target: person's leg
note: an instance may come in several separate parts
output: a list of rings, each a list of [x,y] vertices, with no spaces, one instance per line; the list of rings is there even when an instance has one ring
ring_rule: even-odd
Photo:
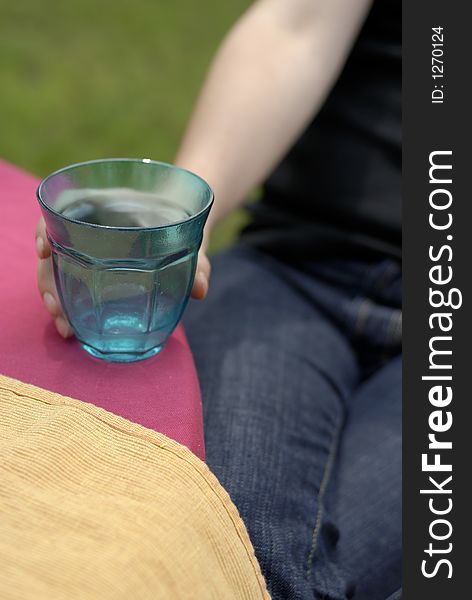
[[[355,585],[355,600],[384,600],[389,597],[399,597],[398,591],[401,586],[401,504],[402,488],[401,415],[402,411],[401,392],[401,358],[396,358],[360,386],[348,403],[348,414],[327,499],[327,505],[335,521],[340,534],[337,546],[337,559],[344,570],[350,571]]]
[[[331,474],[344,418],[344,404],[357,383],[358,375],[355,355],[341,332],[318,307],[309,289],[317,284],[311,278],[295,289],[276,262],[251,251],[236,249],[214,260],[212,282],[207,300],[189,305],[184,323],[197,366],[202,390],[207,461],[210,467],[230,494],[247,526],[257,556],[274,600],[326,598],[343,600],[349,597],[346,579],[335,563],[333,529],[321,509]],[[323,564],[323,574],[327,576],[329,596],[322,596],[312,570],[313,559]],[[316,539],[316,557],[312,550]]]

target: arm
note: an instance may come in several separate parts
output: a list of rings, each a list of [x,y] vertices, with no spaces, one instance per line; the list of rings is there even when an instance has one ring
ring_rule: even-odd
[[[295,141],[321,106],[339,74],[370,6],[372,0],[259,0],[242,17],[225,38],[211,66],[176,159],[177,164],[198,173],[209,182],[215,192],[215,203],[210,216],[208,229],[242,202],[253,188],[262,182]]]

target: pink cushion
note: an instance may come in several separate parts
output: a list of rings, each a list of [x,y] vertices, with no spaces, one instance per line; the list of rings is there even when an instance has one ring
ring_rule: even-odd
[[[194,362],[182,326],[178,327],[161,353],[148,360],[132,364],[110,364],[91,357],[81,348],[75,339],[64,341],[56,332],[51,319],[42,304],[36,285],[35,226],[41,214],[34,193],[39,182],[36,178],[4,162],[0,161],[0,347],[0,372],[4,375],[97,405],[109,411],[162,433],[189,447],[199,458],[204,458],[201,400]]]

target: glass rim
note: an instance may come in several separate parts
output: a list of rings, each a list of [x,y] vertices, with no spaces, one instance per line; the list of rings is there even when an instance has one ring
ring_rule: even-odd
[[[54,171],[42,179],[36,190],[36,196],[42,208],[53,215],[61,219],[78,225],[105,230],[136,232],[151,231],[169,228],[185,224],[197,219],[210,209],[214,199],[214,192],[208,183],[201,177],[195,173],[187,169],[168,163],[147,158],[106,158],[104,159],[97,159],[75,163],[66,166]],[[102,225],[87,222],[65,216],[48,205],[41,195],[43,186],[47,181],[56,176],[76,168],[106,162],[129,162],[149,164],[164,167],[177,172],[185,172],[200,182],[209,192],[209,200],[202,209],[187,218],[162,225],[149,227],[143,226],[134,227]]]

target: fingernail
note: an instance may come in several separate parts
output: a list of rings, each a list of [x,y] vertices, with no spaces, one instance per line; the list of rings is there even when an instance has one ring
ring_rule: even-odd
[[[47,292],[45,292],[43,296],[43,300],[46,307],[49,313],[54,316],[57,312],[58,308],[57,303],[54,297],[51,293]]]
[[[42,238],[43,237],[38,236],[36,239],[36,249],[38,257],[41,258],[44,256],[44,242]]]
[[[63,317],[60,317],[56,318],[55,323],[57,329],[59,333],[62,337],[67,338],[70,333],[70,328],[67,322],[66,321]]]

